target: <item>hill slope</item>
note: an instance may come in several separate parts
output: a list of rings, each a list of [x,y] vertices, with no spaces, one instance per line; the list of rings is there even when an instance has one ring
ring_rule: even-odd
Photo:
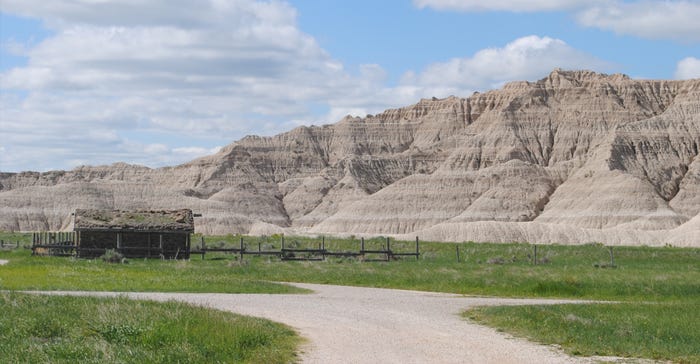
[[[538,82],[513,82],[500,89],[463,98],[421,100],[418,104],[363,118],[347,117],[334,125],[303,127],[272,137],[247,137],[228,146],[216,154],[174,167],[155,169],[122,164],[43,173],[0,174],[0,230],[27,230],[69,228],[71,212],[76,208],[191,208],[205,216],[197,221],[197,230],[206,233],[256,232],[293,230],[313,233],[402,235],[441,240],[512,241],[578,243],[598,241],[614,244],[666,244],[700,246],[700,158],[700,80],[680,81],[633,80],[623,75],[604,75],[591,72],[556,70]]]

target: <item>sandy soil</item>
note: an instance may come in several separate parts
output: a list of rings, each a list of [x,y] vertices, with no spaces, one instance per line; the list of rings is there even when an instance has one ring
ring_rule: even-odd
[[[316,292],[312,294],[299,295],[239,294],[59,292],[65,294],[112,296],[121,294],[133,298],[163,301],[172,300],[187,302],[242,314],[266,318],[292,326],[309,341],[302,347],[302,363],[535,363],[568,363],[591,362],[590,358],[573,358],[549,346],[539,345],[498,332],[493,329],[474,324],[461,318],[458,314],[467,308],[482,305],[552,304],[572,301],[532,299],[515,299],[468,297],[456,295],[410,291],[308,284],[293,284]]]

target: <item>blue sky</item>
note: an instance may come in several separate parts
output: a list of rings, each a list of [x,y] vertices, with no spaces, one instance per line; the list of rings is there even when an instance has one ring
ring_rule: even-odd
[[[700,78],[700,1],[544,0],[412,0],[356,1],[152,0],[2,0],[0,14],[0,171],[70,169],[80,165],[110,164],[119,161],[155,167],[180,163],[208,154],[248,134],[271,135],[301,125],[332,123],[349,114],[360,116],[414,103],[424,97],[468,96],[473,92],[497,88],[511,80],[538,80],[554,68],[575,69],[584,68],[606,73],[625,73],[635,78],[675,79]]]

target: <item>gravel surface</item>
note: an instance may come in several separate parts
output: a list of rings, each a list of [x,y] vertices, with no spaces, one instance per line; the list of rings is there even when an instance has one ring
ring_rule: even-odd
[[[398,290],[294,283],[293,285],[313,290],[314,294],[285,295],[273,294],[201,294],[179,293],[47,292],[48,293],[109,296],[125,295],[131,298],[163,301],[176,300],[252,316],[262,317],[292,326],[309,341],[302,346],[302,363],[536,363],[568,363],[591,362],[591,358],[573,358],[550,346],[535,344],[462,319],[458,314],[469,307],[487,305],[551,304],[573,302],[561,300],[488,298],[463,296],[448,294]]]

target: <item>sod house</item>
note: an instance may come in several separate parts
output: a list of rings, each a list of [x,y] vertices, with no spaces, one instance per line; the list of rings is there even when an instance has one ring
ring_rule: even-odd
[[[83,257],[93,257],[102,255],[107,249],[113,249],[130,258],[153,257],[188,259],[190,254],[190,243],[191,235],[194,231],[194,221],[192,211],[188,209],[151,211],[151,210],[128,211],[112,210],[97,210],[77,209],[74,215],[74,230],[77,234],[76,241],[78,256]]]

